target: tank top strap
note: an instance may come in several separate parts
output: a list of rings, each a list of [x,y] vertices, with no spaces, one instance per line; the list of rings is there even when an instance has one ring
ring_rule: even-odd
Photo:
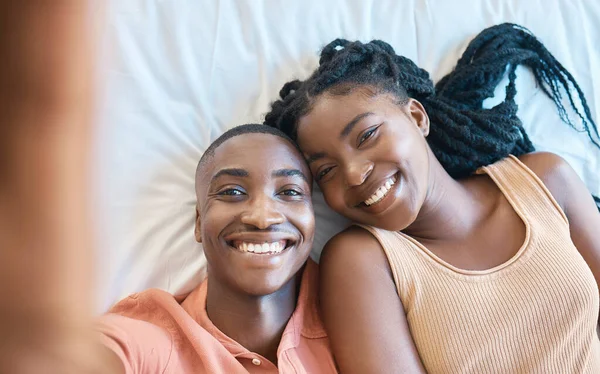
[[[523,216],[529,221],[547,221],[551,217],[556,219],[555,223],[564,224],[568,224],[566,216],[550,192],[537,175],[516,157],[510,154],[509,156],[495,163],[481,168],[476,171],[476,174],[487,174],[501,190],[519,215]]]

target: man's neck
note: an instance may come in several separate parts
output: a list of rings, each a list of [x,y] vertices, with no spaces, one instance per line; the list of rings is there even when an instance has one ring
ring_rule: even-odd
[[[295,309],[298,296],[301,273],[299,273],[275,293],[264,296],[253,296],[242,293],[238,290],[234,290],[230,287],[209,276],[206,306],[208,316],[214,325],[222,332],[249,350],[257,353],[277,364],[277,351],[285,328]]]

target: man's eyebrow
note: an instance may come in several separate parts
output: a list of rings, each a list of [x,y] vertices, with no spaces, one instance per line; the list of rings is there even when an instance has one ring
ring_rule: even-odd
[[[307,176],[300,170],[298,169],[280,169],[278,170],[277,170],[272,173],[272,177],[276,178],[279,177],[286,177],[299,176],[307,183],[309,183]]]
[[[238,177],[248,177],[249,175],[247,171],[243,169],[235,168],[226,168],[218,171],[211,179],[211,183],[218,178],[225,175],[229,176]]]
[[[376,114],[372,112],[364,112],[366,113],[359,114],[350,121],[344,128],[341,132],[339,138],[342,139],[348,136],[351,132],[355,126],[359,122],[364,118]]]

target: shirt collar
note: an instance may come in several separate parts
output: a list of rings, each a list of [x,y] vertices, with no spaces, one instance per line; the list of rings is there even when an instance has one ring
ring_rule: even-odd
[[[299,345],[301,336],[310,339],[322,338],[327,336],[318,311],[318,266],[313,260],[309,259],[304,268],[296,308],[286,326],[278,350],[278,354]],[[210,320],[206,311],[207,284],[209,280],[205,280],[185,298],[181,304],[188,314],[202,327],[214,337],[235,357],[245,354],[252,353],[240,344],[223,333]]]

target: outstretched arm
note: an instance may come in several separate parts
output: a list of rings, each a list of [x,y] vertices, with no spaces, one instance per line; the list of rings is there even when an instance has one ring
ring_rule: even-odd
[[[92,286],[92,240],[88,217],[87,191],[92,81],[93,41],[90,4],[83,0],[26,0],[0,2],[0,153],[0,337],[0,373],[118,373],[123,370],[115,355],[97,345],[91,323],[93,301]]]

